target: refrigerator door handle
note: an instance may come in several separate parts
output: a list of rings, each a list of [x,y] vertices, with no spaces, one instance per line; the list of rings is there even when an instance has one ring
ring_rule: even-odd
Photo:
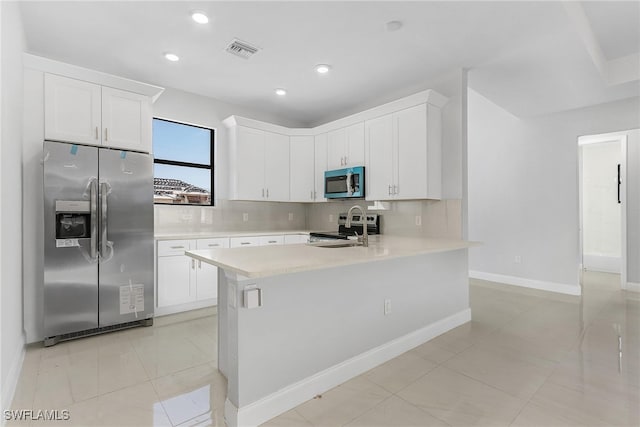
[[[101,243],[100,255],[103,260],[107,259],[106,258],[107,250],[107,212],[108,214],[107,205],[107,201],[108,185],[106,182],[102,182],[100,190],[101,200],[101,235],[100,239]]]
[[[97,224],[98,213],[97,210],[98,186],[98,182],[97,178],[93,178],[90,183],[90,210],[91,232],[91,252],[90,256],[93,261],[97,260],[98,245]]]

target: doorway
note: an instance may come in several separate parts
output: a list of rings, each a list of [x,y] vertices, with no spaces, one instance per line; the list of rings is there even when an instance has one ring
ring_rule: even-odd
[[[624,289],[626,284],[626,251],[627,247],[626,238],[626,204],[627,134],[620,133],[584,136],[578,138],[579,150],[579,196],[580,222],[580,270],[620,274],[620,287]]]

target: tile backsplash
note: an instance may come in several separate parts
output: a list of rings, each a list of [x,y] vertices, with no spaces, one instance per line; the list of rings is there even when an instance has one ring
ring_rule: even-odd
[[[337,230],[337,218],[339,213],[346,212],[353,204],[367,205],[368,210],[375,209],[381,216],[381,229],[383,234],[449,238],[461,238],[461,199],[449,200],[425,200],[382,202],[378,203],[359,201],[335,201],[313,204],[239,201],[219,200],[216,207],[155,205],[155,229],[157,233],[175,233],[231,231],[262,231],[309,230],[320,231]]]
[[[306,209],[304,205],[299,203],[259,202],[219,200],[215,207],[170,205],[154,205],[155,233],[175,233],[231,231],[274,231],[307,229],[306,220]]]
[[[366,205],[368,210],[374,211],[381,215],[381,233],[405,236],[413,236],[417,235],[426,237],[452,238],[457,239],[461,238],[461,200],[452,199],[450,200],[425,200],[380,202],[376,203],[360,201],[335,201],[311,205],[307,209],[307,224],[310,229],[320,231],[337,229],[337,217],[339,213],[347,212],[349,208],[355,204]]]

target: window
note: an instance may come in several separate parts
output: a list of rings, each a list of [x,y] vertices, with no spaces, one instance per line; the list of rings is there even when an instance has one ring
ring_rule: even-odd
[[[196,126],[184,124],[162,119],[153,118],[154,182],[154,203],[159,204],[196,205],[213,205],[214,196],[213,185],[213,158],[214,130]]]

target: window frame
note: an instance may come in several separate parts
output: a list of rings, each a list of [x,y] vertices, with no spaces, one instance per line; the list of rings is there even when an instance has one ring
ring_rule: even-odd
[[[187,167],[202,169],[208,169],[210,172],[210,204],[192,203],[158,203],[154,201],[154,205],[163,206],[215,206],[214,169],[214,163],[215,153],[214,155],[216,129],[212,128],[178,121],[159,117],[153,117],[151,121],[156,120],[208,130],[210,133],[210,163],[209,165],[198,163],[185,162],[181,161],[156,158],[154,152],[153,161],[154,165],[159,164],[174,166]],[[154,181],[156,179],[154,171]],[[152,147],[153,145],[153,136],[152,138]]]

